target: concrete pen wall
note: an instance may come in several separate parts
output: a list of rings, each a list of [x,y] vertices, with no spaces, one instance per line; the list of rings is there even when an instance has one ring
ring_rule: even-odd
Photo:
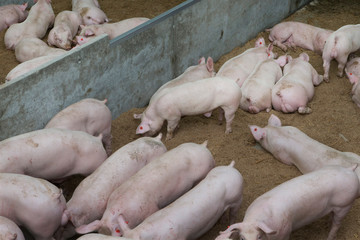
[[[8,83],[0,85],[0,140],[23,133],[42,128],[55,114],[67,106],[84,98],[91,97],[99,99],[107,98],[109,107],[113,114],[113,118],[117,118],[120,114],[134,107],[144,107],[152,95],[161,85],[182,73],[188,66],[196,64],[198,59],[202,56],[211,56],[215,61],[235,47],[242,45],[265,29],[272,26],[308,2],[310,0],[274,0],[270,1],[256,0],[189,0],[138,27],[110,41],[105,35],[99,36],[96,41],[86,44],[74,49],[39,68]],[[25,1],[9,1],[5,3],[21,3]]]

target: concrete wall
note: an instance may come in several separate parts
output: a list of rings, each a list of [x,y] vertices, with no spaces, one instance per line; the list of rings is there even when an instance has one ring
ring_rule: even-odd
[[[242,45],[255,36],[262,30],[275,24],[308,2],[310,0],[274,0],[270,1],[256,0],[189,0],[166,12],[137,28],[110,41],[105,35],[98,37],[96,41],[72,50],[42,67],[27,74],[12,82],[0,86],[0,140],[19,134],[42,128],[59,111],[71,104],[87,97],[102,99],[106,98],[114,118],[133,107],[141,107],[145,106],[153,93],[163,84],[183,72],[188,66],[196,64],[198,59],[202,56],[212,56],[216,62],[220,56],[231,51],[234,47]],[[23,1],[8,1],[14,3]]]

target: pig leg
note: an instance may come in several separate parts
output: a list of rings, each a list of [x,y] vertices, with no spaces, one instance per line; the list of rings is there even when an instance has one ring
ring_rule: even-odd
[[[308,114],[312,112],[311,108],[310,108],[306,106],[301,106],[298,108],[298,112],[301,114]]]
[[[222,123],[224,115],[224,110],[222,108],[218,108],[218,124],[221,125],[222,125]]]
[[[333,240],[336,238],[336,234],[338,230],[340,227],[342,219],[344,218],[351,208],[352,205],[342,208],[336,208],[333,213],[332,225],[328,236],[327,240]]]
[[[111,145],[112,139],[112,135],[109,133],[105,134],[104,133],[102,141],[105,149],[108,156],[110,156],[112,152]]]
[[[177,127],[180,120],[180,117],[177,118],[173,120],[167,120],[168,124],[167,125],[167,131],[166,140],[169,140],[173,138],[173,133],[176,128]]]
[[[273,43],[273,45],[277,46],[283,50],[285,53],[287,50],[287,46],[285,45],[281,42],[277,40],[274,40]]]
[[[325,82],[329,82],[329,77],[330,61],[328,60],[324,60],[323,66],[324,70],[324,73],[323,78]]]
[[[229,208],[229,221],[230,225],[234,224],[236,221],[237,217],[241,204],[242,200],[240,198],[240,201],[239,201],[235,204]]]
[[[225,134],[228,134],[232,132],[232,130],[231,125],[233,120],[235,116],[236,109],[226,108],[228,107],[222,107],[224,111],[224,116],[226,120],[226,129]]]
[[[336,59],[338,63],[338,69],[337,76],[339,77],[343,77],[344,68],[346,64],[347,60],[347,56],[348,58],[347,54],[346,56],[343,55],[336,58]]]

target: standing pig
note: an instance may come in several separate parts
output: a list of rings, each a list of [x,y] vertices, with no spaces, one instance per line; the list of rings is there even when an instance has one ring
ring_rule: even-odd
[[[20,41],[21,39],[26,38],[43,38],[46,33],[48,28],[53,25],[55,17],[51,4],[51,0],[33,0],[37,3],[30,8],[29,14],[25,21],[21,23],[11,25],[5,34],[4,40],[6,48],[9,49],[14,50],[16,46]]]
[[[79,174],[86,176],[92,173],[107,157],[106,153],[101,141],[101,136],[95,137],[83,132],[58,129],[42,129],[9,138],[0,142],[0,172],[24,174],[53,181],[59,181],[71,175]]]
[[[60,48],[68,50],[71,49],[71,45],[73,39],[77,33],[80,25],[81,25],[82,21],[81,17],[78,12],[70,11],[62,11],[57,15],[55,19],[54,28],[49,32],[48,39],[48,44],[51,46],[56,46]]]
[[[226,122],[226,134],[232,132],[231,124],[239,105],[241,97],[241,90],[235,81],[231,79],[218,77],[213,77],[183,84],[178,86],[167,89],[156,99],[152,101],[152,102],[143,113],[142,120],[136,131],[136,134],[142,134],[147,133],[153,135],[160,130],[165,120],[167,120],[167,134],[166,139],[168,140],[173,137],[173,132],[177,126],[182,116],[195,115],[207,113],[219,107],[224,111]]]
[[[72,0],[72,10],[80,14],[82,21],[84,25],[89,25],[102,24],[109,21],[105,13],[100,9],[100,4],[99,6],[98,0]]]
[[[5,29],[16,23],[23,22],[26,18],[28,16],[28,12],[26,10],[28,3],[23,3],[25,4],[17,5],[10,5],[0,6],[0,32]]]
[[[257,142],[259,142],[263,148],[270,152],[278,160],[288,165],[294,165],[303,173],[314,171],[328,165],[340,165],[345,167],[349,167],[357,164],[360,166],[360,156],[350,152],[342,152],[327,146],[311,138],[297,128],[290,126],[282,126],[280,119],[274,115],[271,115],[268,121],[268,126],[262,128],[255,125],[249,126],[252,134]],[[355,171],[360,179],[360,168],[357,168]]]
[[[25,238],[20,228],[11,220],[5,217],[0,216],[0,239],[5,240],[25,240]]]
[[[242,199],[243,178],[239,172],[233,167],[235,163],[234,161],[228,166],[220,166],[211,170],[203,180],[192,189],[166,207],[156,212],[147,218],[139,225],[135,228],[131,230],[121,216],[120,226],[124,231],[124,236],[136,240],[145,239],[168,240],[188,240],[197,239],[210,229],[215,224],[225,211],[229,209],[230,219],[230,224],[235,222]]]
[[[299,57],[295,59],[292,59],[291,56],[288,56],[288,62],[285,66],[283,70],[283,76],[275,85],[272,90],[272,104],[275,110],[284,112],[285,113],[289,113],[297,111],[302,114],[309,113],[311,112],[311,108],[307,107],[307,103],[313,98],[314,94],[314,85],[317,86],[322,82],[323,78],[321,75],[319,75],[309,62],[309,56],[305,53],[301,53]]]
[[[333,58],[338,62],[338,69],[337,76],[342,77],[344,68],[346,63],[348,59],[349,54],[356,51],[360,48],[360,24],[356,25],[346,25],[340,28],[331,34],[326,41],[324,48],[323,54],[322,54],[324,73],[324,79],[327,83],[329,80],[329,75],[330,63]]]
[[[110,40],[128,31],[149,20],[151,19],[145,18],[136,17],[134,18],[127,19],[117,22],[113,23],[95,24],[97,25],[82,26],[81,29],[80,36],[87,36],[85,37],[93,36],[97,36],[103,34],[108,34]]]
[[[358,84],[360,79],[360,57],[355,57],[357,58],[353,58],[346,64],[345,71],[345,72],[348,78],[353,85],[352,90],[352,100],[356,103],[359,108],[360,106],[360,85]]]
[[[49,47],[45,42],[40,39],[36,38],[24,38],[16,45],[15,49],[15,53],[16,59],[20,62],[24,62],[38,57],[45,56],[54,55],[52,56],[57,56],[65,54],[67,51],[62,49]]]
[[[169,204],[200,182],[215,165],[212,155],[206,147],[207,141],[202,144],[185,143],[165,153],[149,163],[126,181],[111,194],[107,203],[107,207],[101,220],[97,220],[87,225],[80,226],[75,230],[79,233],[82,234],[94,231],[108,235],[117,236],[121,236],[123,230],[119,224],[120,218],[124,218],[131,229],[139,224],[147,217]]]
[[[112,192],[143,167],[154,159],[166,152],[166,148],[161,141],[161,134],[155,138],[143,137],[129,143],[118,150],[113,154],[93,173],[84,179],[75,190],[71,198],[67,203],[67,208],[66,213],[74,226],[77,227],[87,224],[101,218],[105,210],[108,199]],[[71,231],[72,226],[68,226],[66,231]]]
[[[287,58],[286,56],[280,56],[277,60],[269,59],[265,60],[257,65],[254,70],[244,82],[241,88],[242,92],[242,97],[240,103],[240,108],[251,113],[257,113],[264,110],[268,112],[272,109],[271,98],[271,90],[274,85],[282,76],[282,67],[286,64]]]
[[[295,48],[297,46],[313,51],[321,55],[327,38],[333,31],[317,27],[307,24],[299,22],[294,22],[290,21],[288,22],[283,22],[276,25],[272,28],[265,31],[269,32],[269,40],[276,46],[280,47],[283,51],[287,51],[287,47],[291,47]]]
[[[48,122],[45,128],[55,128],[71,130],[78,131],[82,131],[94,136],[99,136],[97,135],[102,134],[102,141],[109,157],[111,153],[111,127],[112,117],[111,112],[106,105],[107,99],[102,101],[95,99],[91,98],[87,98],[80,101],[69,106],[58,113]]]
[[[231,225],[228,229],[221,234],[216,240],[226,239],[231,234],[233,230],[239,230],[240,238],[245,240],[268,239],[290,239],[291,232],[311,223],[327,214],[332,213],[332,225],[327,240],[334,240],[342,219],[346,216],[358,195],[359,184],[359,180],[354,172],[354,168],[344,168],[340,166],[330,166],[292,179],[276,187],[255,199],[246,211],[243,222]]]
[[[65,199],[60,189],[45,180],[20,174],[0,173],[0,216],[8,218],[15,222],[17,225],[25,227],[33,236],[37,240],[52,240],[55,232],[60,226],[64,226],[68,220],[64,213],[66,206]]]
[[[237,82],[240,87],[241,87],[243,83],[251,73],[254,69],[258,63],[269,58],[274,58],[275,54],[272,51],[273,45],[271,44],[267,47],[265,46],[265,42],[264,38],[259,38],[256,42],[254,48],[251,48],[239,55],[230,59],[223,64],[216,75],[216,76],[229,78]]]

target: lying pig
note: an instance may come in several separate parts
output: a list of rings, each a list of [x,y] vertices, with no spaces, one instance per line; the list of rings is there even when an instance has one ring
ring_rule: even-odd
[[[93,233],[92,234],[88,234],[84,235],[79,238],[76,239],[79,240],[133,240],[131,239],[130,239],[122,237],[115,237],[101,234],[97,234]]]
[[[241,87],[243,83],[251,73],[254,69],[258,63],[269,58],[274,58],[275,54],[272,52],[273,46],[271,43],[268,47],[265,46],[265,42],[264,38],[259,38],[256,42],[254,48],[251,48],[239,55],[230,59],[223,64],[216,75],[216,76],[221,77],[226,77],[231,79],[237,82],[240,87]]]
[[[213,59],[209,56],[206,62],[205,57],[201,57],[198,62],[198,65],[188,67],[184,72],[176,78],[172,80],[169,81],[163,85],[154,93],[149,102],[149,105],[163,93],[165,89],[167,89],[181,85],[185,83],[196,81],[202,79],[213,77],[215,76]],[[134,114],[134,118],[136,119],[140,119],[142,115],[143,114]]]
[[[58,227],[65,225],[68,221],[67,217],[64,213],[66,206],[66,202],[61,190],[52,184],[45,180],[20,174],[0,173],[0,216],[8,218],[15,222],[17,225],[25,227],[32,235],[37,240],[51,240]]]
[[[272,28],[266,30],[269,34],[269,40],[276,46],[280,47],[284,51],[286,51],[288,47],[299,47],[307,49],[315,52],[321,55],[327,38],[333,31],[313,26],[305,23],[288,21],[277,24]]]
[[[356,25],[346,25],[340,28],[334,32],[330,34],[325,43],[324,50],[322,55],[324,72],[324,79],[327,83],[329,80],[329,75],[330,63],[333,58],[338,62],[338,69],[337,76],[342,77],[344,68],[346,63],[348,59],[349,54],[356,51],[360,48],[360,24]]]
[[[28,16],[24,22],[11,25],[5,34],[4,40],[6,48],[9,49],[14,50],[17,44],[24,38],[43,38],[46,33],[48,28],[53,25],[55,17],[51,4],[51,0],[33,0],[37,3],[32,6],[29,12]]]
[[[233,160],[229,166],[220,166],[211,170],[203,180],[192,189],[166,207],[156,212],[147,218],[139,225],[135,228],[131,230],[126,223],[121,215],[120,219],[120,227],[124,230],[124,236],[135,240],[146,239],[169,240],[178,240],[182,239],[186,240],[197,239],[210,229],[229,208],[231,224],[235,222],[242,199],[243,178],[239,172],[233,167],[235,163]]]
[[[31,70],[35,69],[44,64],[50,61],[56,57],[56,55],[47,55],[49,56],[44,56],[38,57],[22,63],[18,65],[9,72],[5,78],[5,82],[8,82],[31,71]]]
[[[242,92],[242,97],[240,103],[240,108],[251,113],[257,113],[264,110],[268,112],[272,109],[271,98],[271,90],[274,85],[282,76],[282,67],[286,64],[287,60],[287,56],[281,56],[276,60],[272,59],[268,59],[258,63],[254,70],[244,82],[241,88]]]
[[[333,213],[331,229],[327,239],[334,240],[340,225],[341,220],[345,217],[358,195],[359,184],[359,180],[354,171],[357,165],[351,168],[344,168],[340,166],[329,166],[321,169],[292,179],[283,183],[262,195],[253,201],[246,211],[243,222],[234,224],[221,234],[216,240],[226,239],[231,234],[233,230],[238,229],[240,234],[240,238],[248,240],[255,239],[290,239],[291,232],[311,223],[330,213]]]
[[[146,137],[140,138],[120,148],[114,153],[94,172],[83,180],[74,191],[72,197],[67,203],[67,208],[66,213],[74,227],[78,227],[82,225],[88,224],[96,220],[101,218],[105,210],[108,199],[111,193],[123,183],[143,167],[154,159],[166,152],[166,148],[161,141],[161,133],[157,137],[153,138]],[[71,231],[72,226],[68,226],[65,232]]]
[[[345,72],[348,78],[353,85],[352,90],[352,100],[356,103],[359,108],[360,106],[360,85],[358,84],[360,79],[360,57],[355,57],[357,58],[352,58],[351,60],[347,62],[345,69]]]
[[[109,157],[111,153],[111,138],[112,140],[111,131],[111,127],[112,117],[111,112],[106,105],[107,99],[102,101],[92,98],[86,98],[67,107],[55,115],[47,124],[44,128],[55,128],[71,130],[78,131],[82,131],[94,136],[99,136],[99,134],[102,134],[102,142]]]
[[[226,134],[232,132],[231,124],[239,105],[241,97],[241,91],[236,82],[231,79],[220,77],[213,77],[183,84],[178,86],[166,89],[158,98],[152,101],[152,102],[143,113],[142,120],[136,131],[136,134],[143,134],[145,133],[153,135],[160,130],[165,120],[167,121],[167,134],[166,139],[168,140],[173,137],[173,132],[177,126],[182,116],[195,115],[207,113],[219,107],[223,109],[226,121]]]
[[[0,142],[0,172],[24,174],[53,181],[60,181],[69,176],[79,174],[86,176],[92,173],[107,157],[106,153],[101,141],[101,136],[95,137],[83,132],[58,129],[42,129],[9,138]]]
[[[60,48],[68,50],[71,49],[71,45],[73,39],[77,33],[80,25],[81,25],[82,21],[81,17],[78,12],[70,11],[62,11],[57,15],[55,19],[54,28],[49,32],[48,39],[48,44],[51,46],[56,46]]]
[[[11,220],[5,217],[0,216],[0,239],[5,240],[25,240],[25,238],[20,228]]]
[[[0,6],[0,32],[5,29],[16,23],[22,22],[27,18],[28,14],[26,10],[28,3],[23,3],[25,4],[17,5],[12,4],[10,5]]]
[[[320,84],[323,80],[323,76],[319,75],[313,67],[309,62],[309,56],[305,53],[301,53],[299,57],[295,59],[292,59],[291,56],[288,56],[288,62],[285,66],[283,70],[283,77],[276,83],[272,89],[272,104],[275,110],[284,112],[285,113],[289,113],[297,111],[302,114],[311,113],[311,109],[307,107],[307,103],[313,98],[314,94],[314,85],[316,86]]]
[[[98,0],[72,0],[72,11],[79,13],[82,18],[82,21],[84,25],[89,25],[102,24],[109,21],[109,20],[104,12],[100,9],[100,4],[99,6]]]
[[[274,115],[271,115],[268,121],[268,125],[263,128],[253,125],[249,126],[252,134],[257,142],[259,142],[263,148],[270,152],[278,160],[288,165],[294,165],[303,173],[307,173],[318,169],[327,165],[340,165],[345,167],[349,167],[359,163],[360,166],[360,156],[350,152],[342,152],[323,144],[311,138],[297,128],[290,126],[283,126],[279,118]],[[356,172],[360,179],[360,168],[356,168]]]
[[[79,35],[88,37],[91,36],[97,36],[103,34],[108,34],[110,40],[128,31],[149,20],[151,19],[145,18],[136,17],[134,18],[126,19],[118,22],[112,23],[108,23],[93,25],[85,26],[81,26],[81,31]]]
[[[119,218],[124,218],[130,228],[134,228],[150,215],[169,204],[200,182],[214,166],[214,160],[211,153],[206,147],[207,141],[202,144],[185,143],[165,153],[145,166],[126,181],[111,194],[108,200],[106,209],[101,220],[97,220],[87,225],[81,226],[75,229],[78,233],[82,234],[94,231],[108,235],[117,236],[122,236],[123,230],[119,224]]]
[[[59,56],[64,54],[68,51],[62,49],[49,47],[45,42],[40,39],[36,38],[24,38],[16,45],[15,49],[15,53],[16,59],[20,62],[24,62],[36,58],[43,56],[48,56],[50,55],[55,56]]]

